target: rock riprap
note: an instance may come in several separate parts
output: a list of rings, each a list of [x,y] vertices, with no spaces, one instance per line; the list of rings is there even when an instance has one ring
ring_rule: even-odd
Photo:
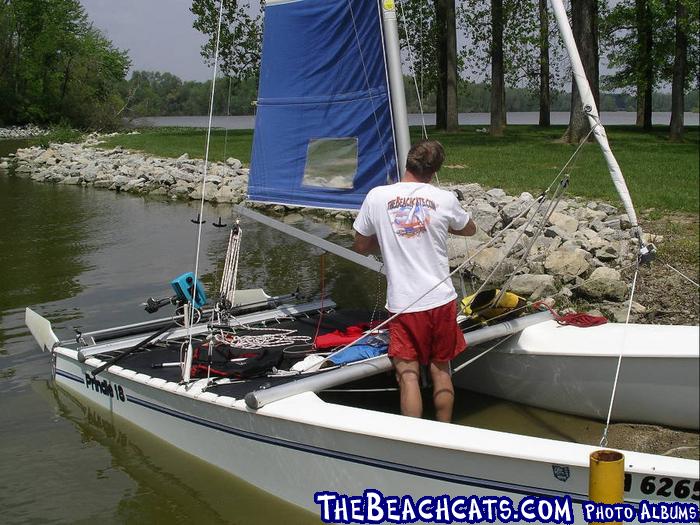
[[[628,216],[610,204],[573,198],[562,199],[537,238],[532,242],[534,228],[529,224],[536,206],[534,196],[525,192],[516,197],[499,188],[486,189],[475,183],[442,187],[461,192],[463,207],[470,211],[479,229],[476,235],[468,238],[451,236],[447,243],[451,267],[456,267],[473,255],[464,272],[481,281],[491,275],[490,285],[498,286],[511,277],[510,287],[517,293],[533,301],[552,296],[570,297],[575,295],[586,300],[620,302],[627,298],[629,288],[619,271],[634,264],[639,242],[632,232]],[[160,158],[119,148],[105,149],[99,147],[100,137],[93,133],[81,144],[53,144],[48,148],[32,147],[18,150],[16,154],[0,161],[0,169],[40,182],[88,186],[173,199],[200,199],[204,162],[184,154],[178,158]],[[246,199],[248,171],[238,159],[230,158],[223,162],[209,163],[204,199],[216,203],[238,203]],[[349,211],[312,211],[336,222],[353,220],[354,214]],[[269,212],[281,214],[308,214],[311,210],[267,205]],[[512,228],[501,237],[492,240],[512,221]],[[645,242],[662,240],[648,235]],[[492,244],[478,253],[488,243]]]

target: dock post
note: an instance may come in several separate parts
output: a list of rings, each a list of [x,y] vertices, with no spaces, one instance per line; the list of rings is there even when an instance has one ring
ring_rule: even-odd
[[[611,450],[598,450],[591,453],[589,457],[589,485],[588,494],[590,500],[598,503],[613,504],[624,502],[624,455],[619,452]],[[620,525],[620,522],[613,522],[614,525]],[[611,525],[611,522],[606,522],[606,525]]]

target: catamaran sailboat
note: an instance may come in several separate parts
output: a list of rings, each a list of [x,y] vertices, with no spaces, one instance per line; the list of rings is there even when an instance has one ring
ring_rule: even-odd
[[[173,316],[133,325],[79,333],[74,339],[58,340],[49,321],[27,308],[26,323],[40,346],[52,355],[56,383],[149,431],[169,443],[223,469],[276,496],[317,513],[319,508],[313,494],[326,491],[360,496],[369,487],[388,495],[506,496],[519,501],[524,495],[567,496],[579,507],[587,498],[589,446],[412,418],[323,401],[316,392],[390,370],[391,364],[382,350],[347,361],[337,359],[339,351],[304,366],[315,337],[318,332],[345,334],[352,325],[372,319],[337,309],[331,299],[301,300],[293,296],[270,298],[263,291],[236,291],[237,255],[241,249],[241,228],[232,229],[219,298],[211,308],[195,271],[173,280],[174,297],[146,303],[153,312],[174,303],[179,308]],[[266,3],[263,57],[249,190],[250,200],[345,209],[358,207],[371,187],[397,180],[409,146],[394,3],[371,0],[270,0]],[[697,461],[625,451],[625,499],[696,502],[700,491]],[[469,332],[471,346],[509,336],[526,350],[540,328],[552,323],[549,312],[539,312]],[[550,348],[577,337],[585,337],[591,347],[610,345],[610,333],[566,327],[539,340]],[[382,264],[288,227],[289,233],[380,272]],[[565,38],[572,38],[560,0],[553,1]],[[382,321],[369,327],[380,341]],[[263,222],[285,228],[269,218],[255,216]],[[583,524],[583,515],[577,510],[574,520]],[[595,118],[595,106],[586,111]],[[240,214],[257,215],[248,209]]]

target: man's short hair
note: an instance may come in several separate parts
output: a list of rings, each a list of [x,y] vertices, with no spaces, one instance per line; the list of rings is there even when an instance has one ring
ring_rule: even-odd
[[[440,168],[444,160],[444,148],[440,142],[432,140],[421,140],[413,145],[408,152],[406,164],[406,169],[416,176],[423,179],[430,179]]]

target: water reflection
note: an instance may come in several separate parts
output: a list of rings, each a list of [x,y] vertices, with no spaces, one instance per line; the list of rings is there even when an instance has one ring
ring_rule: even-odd
[[[83,448],[99,445],[110,453],[111,461],[97,471],[97,484],[108,478],[111,471],[123,472],[129,478],[121,483],[121,495],[113,515],[119,522],[134,523],[231,523],[238,524],[283,522],[293,524],[317,523],[313,515],[260,492],[255,488],[187,454],[180,452],[121,418],[116,418],[109,412],[74,396],[48,382],[38,382],[36,388],[42,392],[61,418],[71,422],[78,434]],[[260,505],[261,498],[265,498],[265,505]]]
[[[31,181],[14,177],[1,176],[0,181],[0,209],[2,213],[0,224],[0,267],[3,271],[2,278],[5,283],[11,283],[0,296],[0,310],[4,311],[30,304],[56,300],[77,295],[83,288],[77,277],[88,268],[84,255],[93,249],[88,230],[94,227],[97,211],[85,202],[81,192],[66,192],[49,185],[38,185]]]

